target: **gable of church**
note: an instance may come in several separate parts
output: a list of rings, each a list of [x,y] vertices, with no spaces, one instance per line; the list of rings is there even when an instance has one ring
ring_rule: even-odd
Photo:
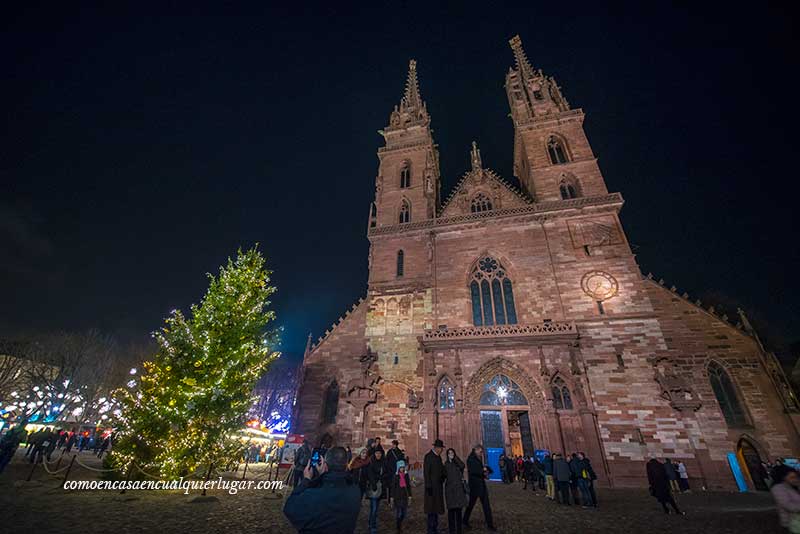
[[[531,204],[531,201],[492,171],[487,169],[469,171],[460,181],[442,208],[440,215],[442,218],[459,216],[486,211],[506,209],[523,208]]]

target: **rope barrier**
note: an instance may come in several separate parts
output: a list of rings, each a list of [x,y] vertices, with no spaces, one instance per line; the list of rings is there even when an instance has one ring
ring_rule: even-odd
[[[153,474],[148,473],[142,469],[139,465],[135,465],[135,468],[140,472],[146,476],[159,481],[160,477],[152,475]]]
[[[57,475],[57,474],[67,470],[69,466],[65,466],[62,468],[52,471],[48,468],[48,463],[45,459],[42,463],[44,469],[48,474],[53,475]]]
[[[77,463],[82,467],[88,470],[96,472],[110,472],[119,471],[116,469],[99,469],[88,466],[83,463],[76,456],[76,463]]]

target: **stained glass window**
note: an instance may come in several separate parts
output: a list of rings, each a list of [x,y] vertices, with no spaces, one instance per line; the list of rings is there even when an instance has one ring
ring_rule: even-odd
[[[323,424],[331,424],[335,423],[338,410],[339,390],[338,382],[335,379],[329,386],[326,391],[324,401],[323,416],[322,420]]]
[[[479,404],[486,406],[515,405],[527,405],[528,401],[518,384],[505,375],[499,374],[493,377],[489,382],[484,385],[484,389],[480,398]]]
[[[551,136],[548,141],[547,146],[549,156],[552,164],[562,164],[568,162],[567,154],[563,144],[559,139],[554,136]]]
[[[560,185],[560,192],[562,200],[577,198],[578,196],[577,190],[574,184],[566,181],[562,181]]]
[[[708,368],[709,377],[713,391],[727,424],[733,427],[738,427],[747,426],[748,422],[735,388],[727,372],[718,363],[712,363]]]
[[[450,409],[454,409],[455,405],[454,389],[451,383],[447,377],[444,377],[441,381],[439,387],[439,409],[445,410]]]
[[[410,187],[410,182],[411,170],[409,162],[405,162],[402,167],[400,173],[400,188],[406,188]]]
[[[482,193],[480,193],[474,197],[471,202],[471,212],[478,213],[492,210],[492,204],[489,198]]]
[[[553,404],[556,409],[573,409],[573,405],[569,389],[564,381],[558,376],[553,382],[552,388]]]
[[[402,224],[410,222],[410,217],[411,207],[407,200],[403,200],[400,208],[399,215],[399,223]]]
[[[480,259],[472,274],[472,279],[470,283],[470,294],[472,306],[473,323],[477,326],[484,326],[508,324],[516,324],[517,322],[512,284],[503,267],[496,259],[487,256]]]

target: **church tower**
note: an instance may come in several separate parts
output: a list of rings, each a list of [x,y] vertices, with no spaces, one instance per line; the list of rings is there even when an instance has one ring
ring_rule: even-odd
[[[509,41],[517,64],[506,74],[506,88],[515,132],[514,141],[514,173],[535,202],[562,200],[584,196],[599,196],[608,194],[606,186],[583,128],[584,112],[580,109],[571,109],[554,78],[543,74],[541,70],[532,67],[523,49],[520,37],[516,36]]]
[[[420,94],[415,60],[411,60],[404,94],[398,106],[391,112],[388,126],[379,132],[384,138],[386,145],[378,150],[380,164],[376,184],[375,201],[370,212],[370,228],[405,224],[434,218],[439,198],[439,179],[438,150],[433,140],[429,114]]]

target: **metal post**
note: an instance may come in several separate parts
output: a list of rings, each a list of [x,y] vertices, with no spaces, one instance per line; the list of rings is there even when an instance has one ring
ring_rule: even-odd
[[[206,496],[206,484],[209,480],[212,472],[213,466],[213,462],[211,462],[207,473],[205,479],[204,488],[203,486],[202,496]]]
[[[32,465],[31,469],[26,479],[26,481],[31,481],[32,476],[34,471],[36,467],[38,462],[36,461],[35,460],[35,455],[34,457],[34,461]]]
[[[77,455],[73,454],[61,485],[63,488],[67,481],[73,465],[76,459],[76,456]],[[61,459],[62,458],[59,458],[59,463]]]
[[[125,480],[125,485],[124,483],[123,488],[120,493],[120,494],[124,494],[125,493],[127,484],[131,477],[135,463],[132,461],[129,467]]]
[[[60,464],[65,453],[63,450],[61,454],[59,457],[56,465],[54,469],[54,471],[58,471]]]
[[[249,451],[248,454],[246,456],[246,462],[244,468],[243,474],[241,480],[245,480],[249,464],[249,460],[250,458]]]

